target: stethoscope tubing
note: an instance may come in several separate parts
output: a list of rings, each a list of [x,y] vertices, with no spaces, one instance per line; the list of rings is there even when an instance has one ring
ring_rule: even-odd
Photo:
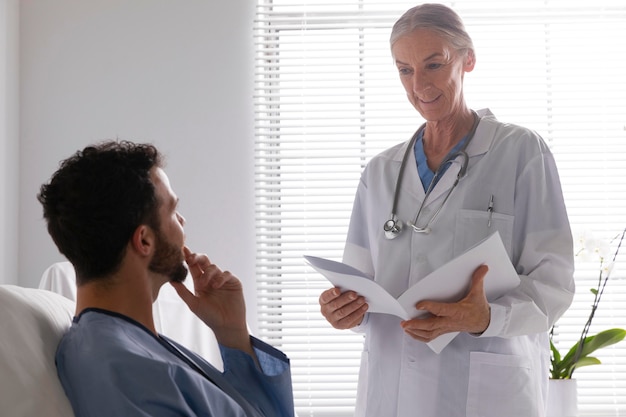
[[[434,176],[426,191],[424,198],[419,208],[414,221],[411,225],[416,232],[429,232],[429,226],[436,218],[450,196],[451,192],[456,186],[461,178],[465,176],[469,163],[469,157],[466,151],[467,147],[473,138],[481,118],[473,110],[474,119],[474,123],[468,134],[468,137],[461,150],[446,158],[439,166],[435,172]],[[460,155],[463,159],[461,166],[451,190],[446,196],[442,204],[431,218],[426,227],[422,228],[417,226],[417,221],[426,201],[430,195],[433,188],[445,166],[450,163],[454,162]],[[402,179],[407,162],[418,138],[427,125],[423,123],[414,134],[409,142],[402,159],[396,182],[392,207],[390,218],[384,223],[383,227],[385,234],[388,239],[394,239],[402,230],[402,224],[396,217],[396,213]]]

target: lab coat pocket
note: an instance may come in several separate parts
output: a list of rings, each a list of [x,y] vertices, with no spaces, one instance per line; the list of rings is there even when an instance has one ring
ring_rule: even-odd
[[[487,211],[471,210],[464,209],[459,211],[456,218],[456,224],[454,242],[454,255],[455,257],[460,255],[497,231],[498,231],[508,254],[511,255],[514,216],[494,212],[490,215]]]
[[[534,382],[530,358],[513,355],[508,355],[478,352],[470,352],[470,371],[467,404],[467,417],[537,417],[541,415],[538,405],[538,388]]]

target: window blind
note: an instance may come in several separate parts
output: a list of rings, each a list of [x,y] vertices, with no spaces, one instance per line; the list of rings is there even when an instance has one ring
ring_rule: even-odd
[[[258,0],[255,21],[255,182],[259,336],[285,351],[291,359],[296,407],[299,416],[350,416],[354,409],[362,336],[351,332],[332,329],[319,313],[318,296],[330,284],[302,261],[305,254],[341,260],[353,199],[362,169],[373,155],[408,138],[423,121],[406,99],[390,54],[388,40],[392,24],[403,12],[417,3],[364,0],[312,1]],[[610,239],[626,226],[626,5],[618,1],[466,1],[446,2],[462,16],[477,51],[477,67],[465,76],[465,97],[473,109],[489,107],[500,120],[522,125],[538,131],[549,144],[557,159],[570,220],[575,234],[591,230],[599,238]],[[577,370],[580,415],[626,415],[626,342],[597,352],[603,364]],[[578,338],[591,307],[590,288],[595,286],[599,264],[578,261],[576,273],[577,293],[574,303],[555,328],[555,341],[563,350]],[[626,254],[620,254],[590,333],[612,327],[626,327]]]

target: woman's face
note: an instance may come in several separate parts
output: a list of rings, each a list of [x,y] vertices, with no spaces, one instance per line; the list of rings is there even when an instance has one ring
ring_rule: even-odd
[[[392,48],[392,54],[399,72],[399,76],[407,94],[409,100],[418,112],[428,121],[443,121],[455,118],[465,107],[463,95],[463,83],[464,73],[472,71],[475,63],[474,55],[470,52],[464,55],[458,52],[438,33],[425,29],[418,29],[397,39]]]

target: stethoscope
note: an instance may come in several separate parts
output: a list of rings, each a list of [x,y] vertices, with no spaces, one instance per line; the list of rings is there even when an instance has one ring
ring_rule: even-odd
[[[414,232],[427,234],[431,231],[430,227],[437,217],[461,178],[465,176],[469,162],[469,157],[466,151],[467,146],[473,138],[481,118],[476,113],[472,111],[474,116],[474,123],[461,150],[451,155],[442,162],[437,169],[427,189],[423,200],[420,206],[413,222],[409,224]],[[461,167],[453,184],[444,199],[442,203],[430,219],[423,227],[417,225],[418,220],[427,200],[444,169],[447,165],[455,162],[458,157],[462,158]],[[403,156],[395,187],[393,203],[390,219],[385,222],[383,228],[386,239],[393,239],[397,237],[403,229],[403,223],[397,218],[396,214],[397,206],[403,173],[410,155],[414,150],[415,143],[425,128],[426,122],[415,132]]]

